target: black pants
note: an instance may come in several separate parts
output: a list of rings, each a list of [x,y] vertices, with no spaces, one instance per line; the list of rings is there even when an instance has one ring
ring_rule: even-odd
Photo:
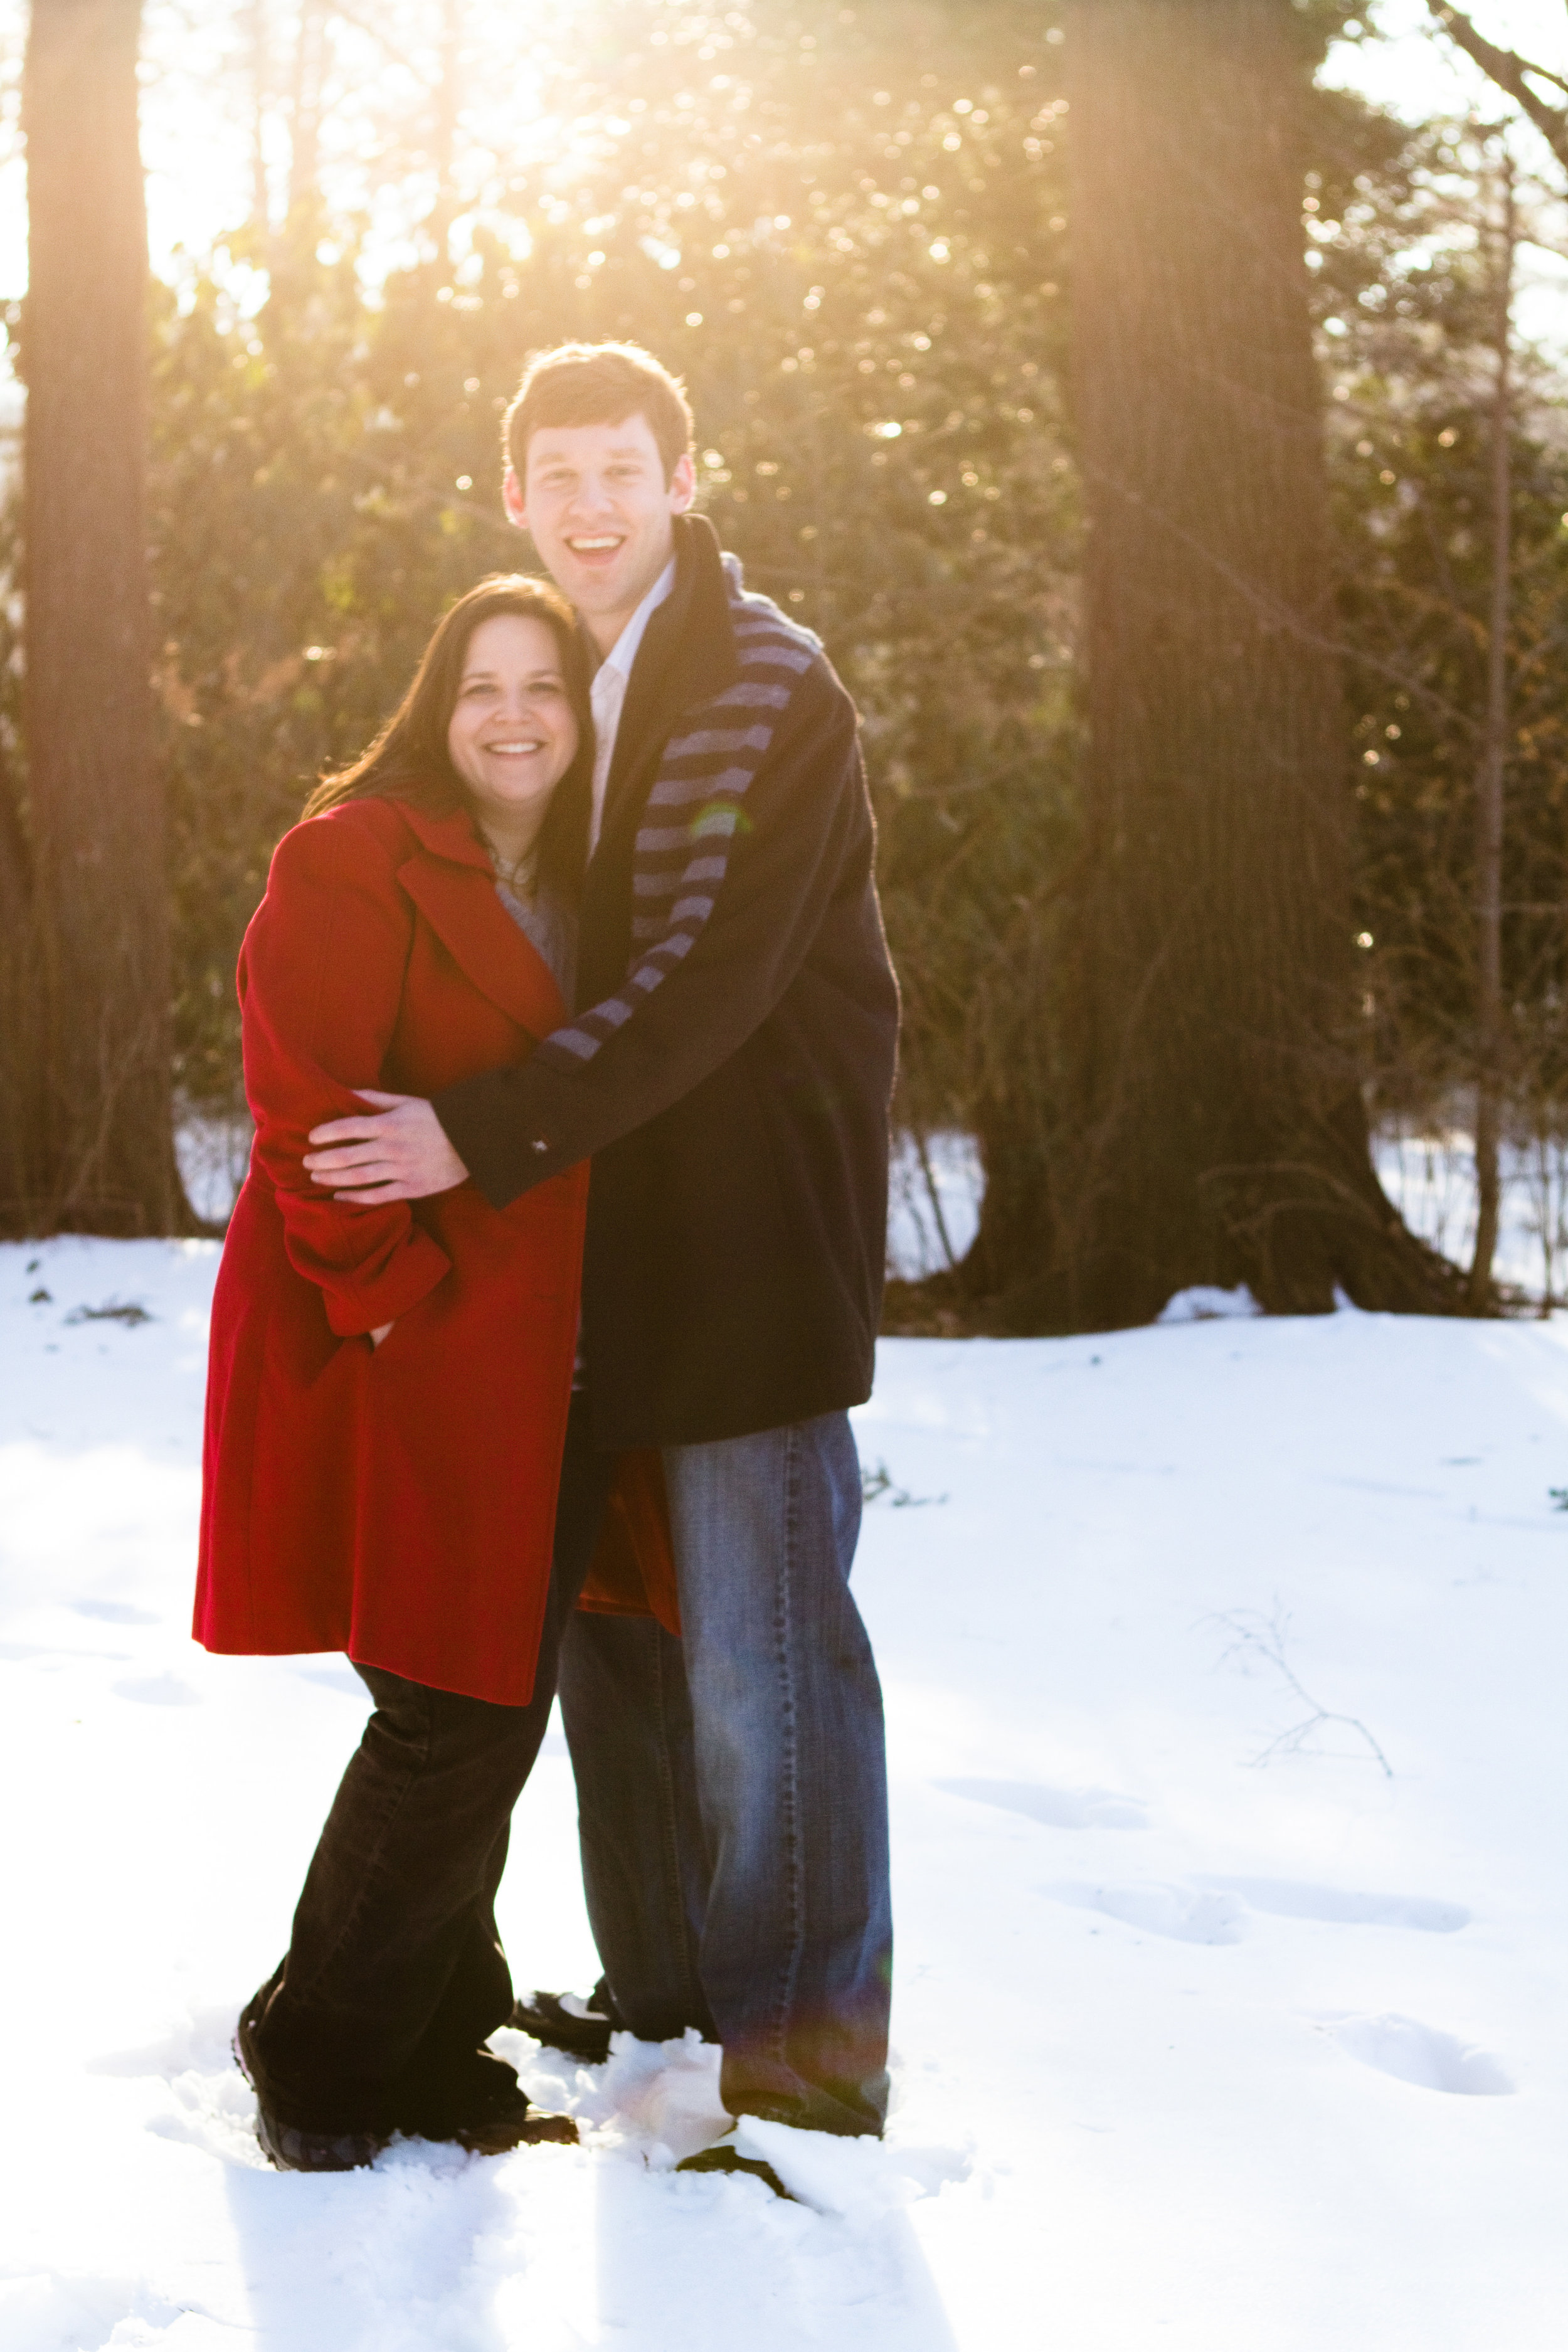
[[[551,1586],[532,1700],[515,1708],[431,1688],[370,1666],[356,1667],[376,1703],[324,1826],[294,1917],[289,1952],[247,2011],[258,2095],[280,2122],[313,2131],[405,2130],[440,2137],[481,2113],[498,2091],[515,2084],[515,2072],[480,2045],[509,2017],[514,1997],[492,1907],[507,1856],[510,1813],[535,1759],[554,1696],[558,1651],[597,1538],[615,1463],[592,1446],[583,1401],[574,1397],[568,1427]]]

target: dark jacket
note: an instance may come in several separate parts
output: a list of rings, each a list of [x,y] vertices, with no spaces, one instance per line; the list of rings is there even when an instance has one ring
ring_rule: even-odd
[[[706,521],[677,522],[678,581],[647,625],[617,734],[601,839],[584,878],[576,1017],[524,1063],[462,1080],[434,1097],[440,1121],[482,1192],[496,1206],[593,1157],[584,1291],[584,1343],[596,1435],[604,1446],[706,1442],[748,1433],[861,1402],[869,1393],[884,1272],[889,1122],[899,1006],[872,877],[874,834],[851,701],[815,639],[765,599],[748,595]]]

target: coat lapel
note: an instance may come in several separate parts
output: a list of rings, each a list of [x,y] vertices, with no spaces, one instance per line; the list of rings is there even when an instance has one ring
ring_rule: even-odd
[[[568,1011],[547,965],[506,911],[499,898],[490,866],[464,814],[436,819],[401,802],[399,808],[421,845],[398,869],[398,880],[468,980],[514,1023],[539,1039],[563,1023]]]
[[[635,788],[650,751],[657,757],[680,713],[710,701],[739,676],[729,595],[716,532],[705,517],[679,518],[676,531],[677,578],[669,597],[650,614],[627,687],[607,782],[600,845],[615,831],[626,807],[638,800]]]

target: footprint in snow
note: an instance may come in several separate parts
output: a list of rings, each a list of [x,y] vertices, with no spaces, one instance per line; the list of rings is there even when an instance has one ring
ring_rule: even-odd
[[[1276,1916],[1338,1924],[1391,1927],[1443,1934],[1455,1932],[1468,1924],[1471,1914],[1461,1906],[1435,1899],[1356,1892],[1286,1880],[1255,1877],[1204,1875],[1196,1884],[1238,1894],[1253,1910]]]
[[[296,1669],[299,1678],[363,1702],[369,1696],[366,1686],[351,1668],[345,1665],[300,1667]]]
[[[1209,1946],[1234,1945],[1242,1939],[1246,1925],[1245,1906],[1236,1895],[1215,1889],[1201,1890],[1155,1884],[1132,1888],[1062,1883],[1041,1890],[1058,1901],[1100,1913],[1135,1929],[1187,1943]]]
[[[1021,1814],[1047,1826],[1061,1829],[1103,1828],[1141,1830],[1148,1825],[1147,1810],[1137,1801],[1099,1789],[1059,1790],[1043,1784],[976,1779],[944,1779],[932,1783],[942,1791]]]
[[[1407,2084],[1453,2095],[1508,2095],[1517,2088],[1496,2057],[1451,2035],[1396,2012],[1322,2021],[1341,2049],[1362,2064]]]
[[[200,1694],[171,1673],[157,1675],[121,1681],[111,1686],[115,1695],[144,1704],[169,1706],[200,1704]]]

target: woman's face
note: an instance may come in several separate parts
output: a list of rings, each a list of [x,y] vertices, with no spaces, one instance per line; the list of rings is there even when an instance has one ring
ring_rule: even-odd
[[[452,763],[478,803],[480,816],[513,820],[544,804],[576,753],[580,731],[568,696],[556,635],[547,622],[513,614],[500,614],[479,624],[468,638],[448,730],[448,750]]]

